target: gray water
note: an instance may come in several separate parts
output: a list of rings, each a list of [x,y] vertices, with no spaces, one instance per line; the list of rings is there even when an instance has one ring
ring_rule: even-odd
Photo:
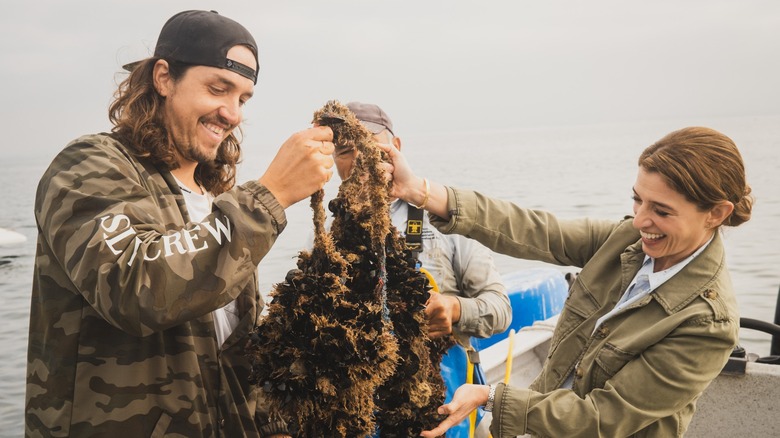
[[[741,148],[756,201],[752,220],[740,227],[725,230],[727,256],[742,316],[771,321],[780,284],[780,234],[777,229],[780,219],[780,152],[780,116],[722,119],[693,119],[629,124],[504,130],[488,132],[453,132],[403,136],[405,154],[418,174],[449,185],[472,189],[528,207],[549,210],[565,218],[586,216],[616,220],[631,212],[631,188],[636,175],[636,159],[643,148],[675,129],[693,125],[709,126],[729,135]],[[0,163],[0,185],[5,191],[4,207],[0,216],[0,227],[20,232],[28,238],[25,244],[0,249],[0,343],[3,359],[0,363],[0,436],[23,436],[23,413],[29,305],[36,230],[31,211],[37,182],[53,155],[29,157]],[[260,266],[261,290],[268,291],[294,266],[296,252],[304,246],[311,231],[311,213],[305,200],[287,210],[289,225]],[[743,329],[741,342],[749,351],[764,355],[768,354],[769,336]],[[540,264],[496,255],[496,262],[502,274]],[[260,176],[262,169],[244,163],[239,171],[239,181]],[[247,149],[245,163],[258,163],[262,161],[254,158],[259,152]],[[335,178],[326,188],[327,196],[333,196],[337,189]]]

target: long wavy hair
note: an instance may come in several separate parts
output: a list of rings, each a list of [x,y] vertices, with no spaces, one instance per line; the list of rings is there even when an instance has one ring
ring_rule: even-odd
[[[109,108],[109,118],[113,125],[112,132],[125,142],[130,151],[139,157],[147,158],[169,171],[179,167],[176,151],[165,124],[164,108],[165,98],[158,93],[154,86],[153,79],[154,64],[161,58],[152,57],[140,62],[120,85],[115,93],[113,102]],[[241,156],[240,141],[235,134],[241,134],[240,127],[236,127],[227,137],[219,147],[215,160],[207,163],[199,163],[195,172],[195,180],[215,196],[234,187],[236,176],[236,168]],[[170,74],[174,81],[178,81],[192,65],[168,60]]]

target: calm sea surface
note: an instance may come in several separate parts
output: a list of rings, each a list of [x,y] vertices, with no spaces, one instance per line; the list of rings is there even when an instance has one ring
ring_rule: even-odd
[[[528,207],[548,210],[566,218],[586,216],[616,220],[631,212],[631,188],[636,176],[636,160],[642,149],[671,131],[685,126],[702,125],[717,129],[732,137],[741,149],[756,200],[752,221],[725,232],[728,260],[742,316],[771,321],[780,284],[780,188],[780,116],[719,119],[696,119],[635,124],[584,126],[403,136],[405,154],[418,174],[449,185],[472,189]],[[0,187],[4,188],[4,206],[0,215],[0,227],[18,231],[28,238],[25,244],[0,249],[0,343],[3,359],[0,363],[0,436],[23,436],[23,411],[29,305],[36,230],[32,213],[34,194],[38,179],[54,155],[0,163]],[[288,209],[289,225],[266,258],[260,264],[261,290],[268,291],[294,266],[296,252],[304,246],[311,229],[311,213],[305,201]],[[741,342],[748,350],[763,355],[768,354],[769,336],[743,329]],[[540,264],[496,255],[496,262],[502,274]],[[239,181],[260,176],[262,169],[245,164],[239,170]],[[325,190],[332,197],[337,189],[335,178]]]

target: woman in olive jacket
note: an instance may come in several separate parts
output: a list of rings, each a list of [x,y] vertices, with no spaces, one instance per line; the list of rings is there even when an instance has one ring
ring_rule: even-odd
[[[588,220],[560,220],[546,212],[529,210],[475,193],[431,183],[414,175],[401,155],[389,150],[393,166],[393,192],[400,198],[427,208],[435,225],[444,233],[458,233],[475,239],[495,251],[516,257],[582,268],[560,316],[542,372],[527,389],[507,386],[463,385],[439,412],[449,416],[435,429],[421,435],[437,437],[479,405],[494,412],[490,432],[495,438],[527,434],[556,437],[682,436],[692,419],[697,398],[719,373],[738,340],[739,318],[719,229],[721,225],[735,226],[749,220],[753,201],[741,157],[732,140],[709,128],[685,128],[668,135],[641,153],[637,178],[633,188],[634,216],[616,222]]]

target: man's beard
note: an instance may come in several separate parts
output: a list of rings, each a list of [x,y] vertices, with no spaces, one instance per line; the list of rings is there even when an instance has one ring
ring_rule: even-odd
[[[205,151],[201,148],[192,145],[188,145],[184,148],[178,148],[180,153],[184,159],[202,164],[211,163],[215,161],[221,147],[223,146],[221,142],[217,149]]]
[[[178,152],[184,159],[202,164],[214,162],[220,150],[228,139],[230,135],[229,133],[215,149],[206,148],[202,148],[192,144],[188,144],[181,147],[177,146]],[[203,124],[216,124],[222,126],[227,126],[226,131],[230,132],[234,127],[218,116],[212,116],[204,119]]]

